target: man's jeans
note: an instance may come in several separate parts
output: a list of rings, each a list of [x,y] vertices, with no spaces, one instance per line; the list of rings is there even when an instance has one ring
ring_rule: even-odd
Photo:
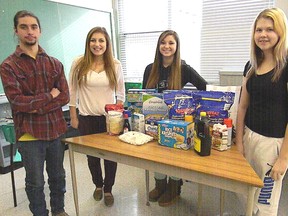
[[[50,201],[51,209],[52,213],[58,213],[64,211],[64,193],[66,192],[65,177],[65,171],[63,165],[64,153],[65,149],[65,145],[60,141],[62,136],[54,140],[48,141],[39,140],[35,141],[23,141],[19,142],[19,152],[21,153],[22,159],[26,173],[25,183],[27,184],[25,189],[30,203],[29,207],[34,216],[48,216],[49,211],[47,210],[46,205],[44,190],[44,164],[46,160],[46,169],[48,176],[48,181],[50,192]]]

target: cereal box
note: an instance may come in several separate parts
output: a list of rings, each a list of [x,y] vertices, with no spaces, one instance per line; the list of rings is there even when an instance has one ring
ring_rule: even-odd
[[[167,119],[159,121],[158,122],[158,142],[160,145],[167,146],[173,148],[177,148],[187,150],[191,148],[191,144],[193,139],[193,123],[191,122],[187,122],[179,120],[176,120]]]

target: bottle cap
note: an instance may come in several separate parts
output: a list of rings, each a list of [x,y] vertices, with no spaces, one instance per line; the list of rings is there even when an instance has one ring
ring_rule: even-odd
[[[224,120],[224,124],[228,127],[232,127],[232,119],[230,118],[225,118]]]
[[[206,115],[206,112],[200,112],[200,116],[203,117],[207,116]]]
[[[185,115],[185,121],[188,122],[193,122],[193,116],[191,115]]]

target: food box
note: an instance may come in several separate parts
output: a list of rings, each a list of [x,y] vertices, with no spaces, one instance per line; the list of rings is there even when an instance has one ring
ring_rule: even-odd
[[[162,93],[146,93],[144,94],[143,95],[143,107],[142,111],[145,117],[145,133],[151,136],[156,140],[158,139],[158,129],[157,122],[161,120],[169,118],[168,117],[168,107],[164,102]]]
[[[156,91],[156,89],[129,89],[127,95],[127,102],[141,102],[142,104],[142,94],[145,93],[155,93]]]
[[[132,130],[135,131],[143,133],[145,133],[145,124],[144,115],[139,113],[133,113],[132,118]]]
[[[140,82],[125,82],[125,89],[127,94],[128,90],[133,89],[142,89],[142,83]]]
[[[148,119],[146,120],[145,121],[145,133],[153,137],[153,139],[157,140],[158,138],[158,121],[153,119]]]
[[[142,111],[145,117],[145,120],[151,119],[156,120],[160,120],[168,118],[168,107],[164,102],[162,93],[145,93],[142,95],[143,103]]]
[[[143,106],[142,102],[127,102],[127,110],[129,110],[132,114],[135,113],[142,113],[142,104]]]
[[[143,103],[142,94],[145,93],[155,93],[156,91],[156,89],[129,89],[127,94],[126,97],[127,97],[125,102],[127,107],[127,109],[131,111],[131,113],[142,113],[142,109]]]
[[[159,121],[158,122],[158,142],[160,145],[167,146],[173,148],[177,148],[187,150],[191,148],[191,146],[193,139],[193,123],[191,122],[187,122],[180,120],[176,120],[167,119]]]

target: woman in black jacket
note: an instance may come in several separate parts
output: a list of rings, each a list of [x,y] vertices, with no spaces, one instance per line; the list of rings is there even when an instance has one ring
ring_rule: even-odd
[[[160,93],[167,89],[172,89],[176,90],[181,89],[188,83],[192,84],[199,90],[206,90],[206,85],[207,83],[192,67],[185,63],[185,61],[180,59],[180,43],[178,34],[174,31],[170,30],[165,30],[159,37],[156,50],[154,62],[147,66],[144,73],[142,87],[148,89],[156,89]],[[181,185],[183,184],[181,179],[174,177],[170,177],[167,185],[167,176],[159,173],[155,173],[156,186],[149,194],[149,200],[153,202],[158,201],[159,206],[168,206],[175,202],[181,192]]]

